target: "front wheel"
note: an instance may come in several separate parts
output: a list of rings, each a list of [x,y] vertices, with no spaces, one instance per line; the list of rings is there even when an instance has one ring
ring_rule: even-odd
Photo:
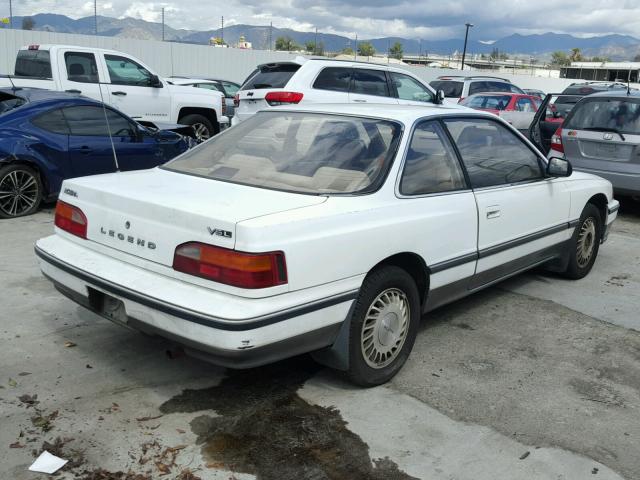
[[[601,216],[599,210],[592,204],[587,204],[584,209],[570,243],[569,261],[567,269],[564,273],[565,276],[572,279],[580,279],[585,277],[591,270],[595,262],[599,249],[603,228]]]
[[[42,197],[42,184],[38,173],[33,169],[21,164],[10,164],[0,168],[0,218],[13,218],[28,215],[34,213],[39,207]]]
[[[183,117],[179,120],[179,123],[192,126],[194,130],[194,134],[196,139],[199,143],[208,140],[217,133],[217,131],[209,119],[202,115],[198,114],[190,114]]]
[[[350,325],[349,348],[349,368],[347,373],[351,381],[361,386],[368,387],[379,385],[388,381],[399,371],[409,356],[416,338],[420,316],[420,306],[419,295],[414,279],[404,270],[395,266],[384,266],[370,273],[365,279],[354,309]]]

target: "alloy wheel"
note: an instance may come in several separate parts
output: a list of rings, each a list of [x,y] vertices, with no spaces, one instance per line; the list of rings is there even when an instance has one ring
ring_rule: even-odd
[[[194,130],[196,139],[199,141],[197,142],[203,142],[207,140],[211,137],[211,134],[208,127],[204,124],[200,123],[196,123],[192,125],[192,126]]]
[[[577,253],[576,257],[577,265],[581,268],[583,268],[589,264],[594,252],[596,244],[596,226],[595,221],[591,216],[582,223],[579,234],[577,244]]]
[[[369,307],[363,323],[361,334],[361,349],[363,357],[368,366],[375,369],[381,369],[392,363],[398,356],[407,337],[410,320],[410,306],[406,294],[398,289],[392,288],[384,291],[376,297]]]
[[[38,200],[39,190],[38,182],[32,173],[26,170],[12,170],[0,179],[0,210],[9,217],[16,217],[32,209]]]

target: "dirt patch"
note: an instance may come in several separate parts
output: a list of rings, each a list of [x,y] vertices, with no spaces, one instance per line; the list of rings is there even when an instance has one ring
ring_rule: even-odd
[[[221,416],[200,415],[192,420],[191,425],[206,461],[211,465],[237,472],[252,474],[263,480],[333,479],[404,480],[414,478],[399,470],[397,465],[387,458],[371,460],[366,442],[349,430],[338,410],[310,404],[297,395],[297,391],[309,377],[318,371],[319,367],[305,356],[293,360],[246,371],[234,371],[217,386],[200,390],[186,390],[160,407],[162,413],[187,412],[213,410]]]

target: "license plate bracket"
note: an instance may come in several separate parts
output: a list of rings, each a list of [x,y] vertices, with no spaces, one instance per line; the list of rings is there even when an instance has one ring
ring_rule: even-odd
[[[114,297],[96,289],[88,287],[88,293],[89,303],[93,311],[106,318],[117,323],[126,324],[129,322],[124,303],[120,300]]]

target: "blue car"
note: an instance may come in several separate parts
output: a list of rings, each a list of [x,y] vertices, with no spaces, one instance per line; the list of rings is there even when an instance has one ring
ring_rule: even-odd
[[[167,129],[145,127],[118,111],[99,102],[73,94],[30,88],[0,89],[0,218],[11,218],[31,214],[37,210],[41,202],[54,200],[58,195],[63,179],[120,171],[147,169],[164,163],[185,151],[195,144],[194,139],[171,130],[182,131],[180,126],[172,125]],[[117,159],[118,169],[114,157],[114,149]]]

